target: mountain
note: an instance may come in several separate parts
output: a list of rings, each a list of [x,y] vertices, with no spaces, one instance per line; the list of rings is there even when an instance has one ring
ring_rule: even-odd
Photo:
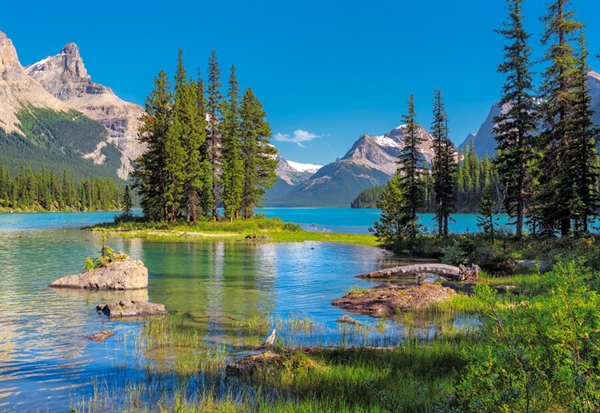
[[[281,207],[309,207],[313,206],[334,207],[349,207],[352,200],[364,189],[387,182],[397,169],[397,158],[404,143],[404,126],[402,125],[381,136],[363,134],[353,145],[343,158],[322,167],[306,181],[293,187],[286,193],[278,197],[272,196],[264,202],[264,206]],[[419,134],[424,140],[420,149],[427,162],[431,162],[433,155],[432,144],[434,139],[427,131],[419,126]]]
[[[120,167],[118,173],[121,178],[126,179],[131,167],[131,160],[135,159],[144,151],[145,147],[137,141],[137,131],[141,124],[140,119],[144,112],[142,106],[119,99],[110,88],[93,82],[84,65],[78,46],[74,43],[69,43],[63,47],[62,51],[57,55],[47,57],[25,68],[26,73],[32,78],[36,80],[51,94],[65,103],[103,125],[108,133],[108,141],[118,147],[123,154]]]
[[[22,163],[37,169],[44,163],[48,167],[59,171],[66,170],[75,177],[94,176],[109,176],[115,178],[121,155],[117,148],[107,142],[107,133],[101,125],[77,111],[48,92],[35,80],[28,76],[18,59],[16,49],[4,33],[0,31],[0,162],[16,172]]]
[[[485,120],[481,125],[478,132],[469,134],[460,146],[461,149],[468,148],[470,142],[473,140],[475,152],[479,157],[483,157],[487,153],[490,157],[495,153],[496,143],[494,136],[493,129],[494,125],[493,118],[503,112],[505,113],[510,107],[508,104],[501,107],[495,102],[491,108]],[[600,74],[591,70],[587,75],[587,83],[592,99],[591,107],[594,112],[593,119],[596,125],[600,126]]]
[[[276,158],[278,162],[278,166],[276,172],[278,179],[274,186],[270,188],[266,195],[267,200],[281,197],[291,191],[295,186],[303,183],[309,179],[314,173],[322,167],[321,165],[305,164],[295,162],[284,159],[281,155],[277,154]]]

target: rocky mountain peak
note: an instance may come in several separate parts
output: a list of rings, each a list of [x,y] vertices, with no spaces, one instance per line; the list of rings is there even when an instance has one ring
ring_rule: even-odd
[[[79,57],[79,48],[74,42],[70,42],[64,46],[61,52],[63,54],[68,55],[72,55],[78,57]]]
[[[108,132],[110,142],[116,145],[123,153],[122,166],[118,175],[125,180],[131,168],[129,161],[135,159],[145,150],[144,146],[137,141],[137,131],[141,124],[139,120],[143,113],[143,108],[138,105],[124,101],[117,97],[110,88],[93,82],[84,65],[79,48],[75,43],[67,43],[58,55],[47,57],[27,67],[26,71],[29,76],[37,81],[49,92],[62,101],[102,124]]]
[[[18,66],[18,60],[16,51],[11,40],[7,38],[6,34],[0,31],[0,75],[6,80],[7,77],[4,73],[8,68],[14,66],[16,63]]]

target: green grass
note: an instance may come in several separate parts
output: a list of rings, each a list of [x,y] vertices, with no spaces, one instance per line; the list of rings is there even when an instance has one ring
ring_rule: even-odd
[[[183,222],[179,222],[171,224],[159,222],[146,222],[139,220],[124,222],[102,223],[85,229],[98,230],[105,229],[110,232],[116,233],[120,236],[137,237],[150,240],[171,241],[177,242],[195,240],[199,241],[208,240],[225,240],[255,242],[302,242],[306,241],[337,242],[377,247],[377,242],[374,236],[366,234],[344,234],[311,232],[303,230],[299,225],[282,221],[278,218],[267,218],[263,216],[258,216],[247,220],[221,221],[217,222],[209,221],[200,221],[195,224],[190,224]],[[246,239],[247,236],[257,236],[257,239]],[[268,239],[260,239],[265,235]]]

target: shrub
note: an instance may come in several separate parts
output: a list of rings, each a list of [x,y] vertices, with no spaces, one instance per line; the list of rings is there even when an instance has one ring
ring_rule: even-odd
[[[564,411],[593,412],[600,401],[600,294],[589,288],[588,280],[595,278],[590,269],[583,266],[583,260],[575,260],[565,264],[559,263],[541,281],[548,293],[517,304],[507,305],[498,299],[492,289],[485,285],[476,287],[476,296],[484,304],[481,341],[463,352],[468,361],[463,378],[457,388],[457,395],[464,405],[466,411],[486,412],[490,411],[499,412]]]

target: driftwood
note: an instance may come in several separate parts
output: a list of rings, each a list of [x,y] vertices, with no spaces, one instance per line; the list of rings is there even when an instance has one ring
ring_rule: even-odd
[[[430,263],[426,264],[416,264],[389,268],[364,274],[357,276],[360,278],[388,278],[396,276],[404,275],[428,273],[450,278],[460,281],[472,280],[476,280],[478,275],[479,269],[477,265],[473,264],[467,267],[463,266],[457,267],[445,264]]]

